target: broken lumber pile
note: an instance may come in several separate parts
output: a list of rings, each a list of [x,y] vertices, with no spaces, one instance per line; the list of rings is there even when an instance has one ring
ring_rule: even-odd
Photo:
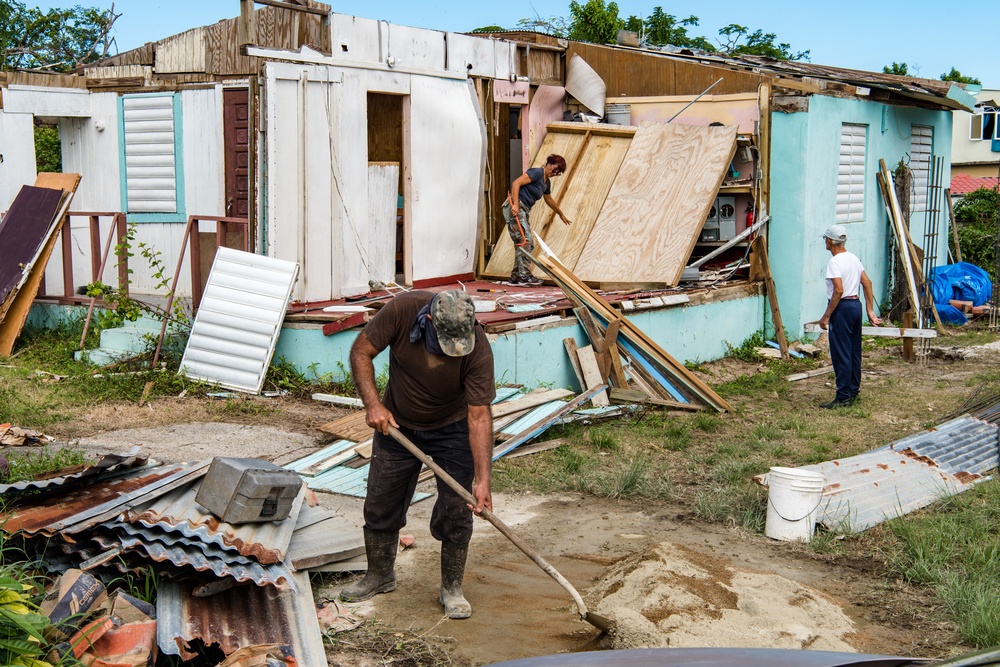
[[[620,312],[605,301],[595,292],[559,262],[543,242],[539,241],[537,255],[524,254],[549,275],[577,307],[575,311],[589,337],[598,365],[599,381],[609,380],[612,387],[627,389],[629,379],[653,400],[672,402],[671,407],[686,409],[700,409],[705,406],[721,412],[732,410],[729,404],[679,362],[672,357]],[[583,365],[589,362],[590,354],[585,352],[586,363],[580,357],[581,386],[592,387],[597,380],[592,372],[589,380]]]

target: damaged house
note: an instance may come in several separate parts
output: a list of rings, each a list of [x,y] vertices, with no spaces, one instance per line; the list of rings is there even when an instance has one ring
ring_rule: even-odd
[[[135,241],[157,249],[168,268],[181,259],[177,292],[197,299],[219,243],[299,264],[299,275],[275,353],[305,370],[339,373],[357,329],[340,333],[317,313],[347,297],[461,283],[485,300],[508,274],[514,255],[500,211],[511,180],[551,152],[565,156],[568,172],[553,182],[553,194],[574,224],[564,228],[543,205],[532,211],[532,227],[565,266],[608,298],[672,356],[689,361],[716,359],[776,319],[793,338],[822,313],[826,254],[818,235],[832,223],[848,226],[850,247],[863,261],[881,299],[887,294],[891,273],[891,233],[875,176],[880,164],[907,163],[914,175],[909,204],[910,236],[921,246],[936,183],[950,172],[952,111],[972,109],[976,101],[957,84],[758,58],[677,53],[571,42],[533,33],[461,34],[411,28],[335,13],[314,2],[305,8],[269,7],[151,43],[89,67],[76,77],[10,73],[2,85],[0,209],[35,178],[31,132],[34,118],[58,119],[65,171],[83,174],[71,211],[125,214],[135,225]],[[564,339],[588,340],[560,291],[542,288],[534,300],[511,291],[483,308],[503,382],[568,384],[573,380],[563,352]],[[74,217],[48,268],[42,301],[55,306],[81,302],[74,289],[91,281],[99,246],[85,216]],[[133,258],[131,291],[155,292],[154,270]],[[947,233],[929,236],[925,251],[945,263]],[[766,238],[767,262],[750,249],[753,236]],[[192,219],[192,250],[185,254],[185,230]],[[102,278],[114,284],[117,270],[110,261]],[[107,235],[112,217],[102,217],[97,236]]]

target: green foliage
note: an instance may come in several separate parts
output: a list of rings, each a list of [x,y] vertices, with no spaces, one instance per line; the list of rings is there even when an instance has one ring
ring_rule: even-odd
[[[617,42],[617,31],[625,28],[625,21],[619,17],[619,9],[617,3],[612,1],[606,4],[604,0],[586,0],[584,4],[571,0],[570,5],[571,16],[568,35],[569,39],[597,44],[612,44]]]
[[[809,50],[795,52],[791,50],[790,44],[776,42],[777,37],[776,33],[765,33],[761,28],[751,32],[748,27],[737,24],[730,24],[719,30],[719,35],[725,39],[721,43],[723,52],[732,55],[746,54],[763,56],[781,60],[809,60]]]
[[[0,0],[0,70],[31,69],[65,72],[71,71],[79,64],[96,61],[107,56],[114,41],[110,34],[113,25],[118,16],[111,9],[103,10],[91,7],[52,8],[44,12],[39,7],[29,7],[16,0]]]
[[[477,33],[483,33],[502,32],[505,30],[503,27],[496,25],[488,25],[473,30],[470,32]]]
[[[58,173],[62,171],[61,152],[61,145],[57,127],[37,126],[34,131],[34,137],[36,160],[36,171],[41,172],[53,172]]]
[[[695,37],[688,34],[687,28],[699,25],[699,19],[693,15],[679,20],[674,15],[666,13],[661,6],[656,6],[648,17],[642,19],[633,15],[626,22],[626,29],[639,33],[643,44],[660,46],[668,45],[714,51],[713,45],[704,37]]]
[[[966,195],[954,207],[955,219],[967,223],[958,226],[957,231],[964,261],[975,265],[987,271],[994,282],[998,279],[995,266],[995,250],[998,230],[997,217],[1000,212],[1000,198],[995,190],[980,188]]]
[[[940,78],[943,81],[950,81],[969,84],[981,84],[981,81],[977,78],[963,75],[957,68],[952,67],[950,71],[941,75]]]
[[[84,453],[78,450],[63,448],[51,450],[47,447],[37,451],[11,452],[8,458],[10,471],[4,483],[12,483],[36,479],[39,475],[64,468],[93,462]]]
[[[534,18],[522,18],[517,23],[518,29],[522,30],[545,33],[552,36],[566,38],[569,33],[569,20],[565,17],[551,16],[546,19],[537,14]]]
[[[47,651],[43,633],[50,624],[48,618],[42,614],[32,599],[33,587],[8,574],[4,573],[0,578],[0,665],[21,665],[27,667],[45,667],[51,664],[41,660]]]
[[[901,76],[915,76],[910,73],[908,64],[904,62],[898,63],[894,61],[890,66],[883,66],[883,73]]]
[[[753,362],[759,360],[755,348],[766,346],[765,338],[763,330],[759,330],[745,340],[737,347],[735,347],[727,341],[724,342],[727,348],[727,356],[736,358],[745,361]]]

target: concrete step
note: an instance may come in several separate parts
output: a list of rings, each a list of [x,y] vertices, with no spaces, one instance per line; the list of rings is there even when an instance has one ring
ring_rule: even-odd
[[[102,330],[100,337],[100,347],[91,350],[77,352],[74,356],[78,361],[88,357],[92,365],[104,365],[137,355],[149,349],[151,344],[147,339],[152,336],[153,341],[159,337],[162,326],[162,322],[152,317],[144,316],[133,322],[127,321],[121,326],[116,328]]]

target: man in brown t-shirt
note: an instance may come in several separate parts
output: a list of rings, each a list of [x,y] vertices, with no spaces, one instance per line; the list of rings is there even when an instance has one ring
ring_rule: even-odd
[[[492,507],[490,481],[493,441],[491,404],[495,397],[493,354],[482,327],[476,322],[474,304],[466,292],[455,290],[439,293],[414,291],[396,296],[374,316],[356,340],[349,355],[353,377],[366,409],[367,423],[375,429],[364,511],[364,531],[368,568],[364,579],[344,587],[339,597],[347,601],[360,601],[396,588],[394,567],[400,529],[405,525],[407,511],[417,483],[421,462],[387,434],[390,425],[395,427],[469,491],[476,499],[475,514]],[[441,602],[449,618],[468,618],[472,610],[461,588],[474,519],[464,499],[438,479],[438,495],[430,520],[431,535],[441,542]],[[380,400],[376,386],[373,359],[388,346],[390,355],[389,378],[384,398]]]

